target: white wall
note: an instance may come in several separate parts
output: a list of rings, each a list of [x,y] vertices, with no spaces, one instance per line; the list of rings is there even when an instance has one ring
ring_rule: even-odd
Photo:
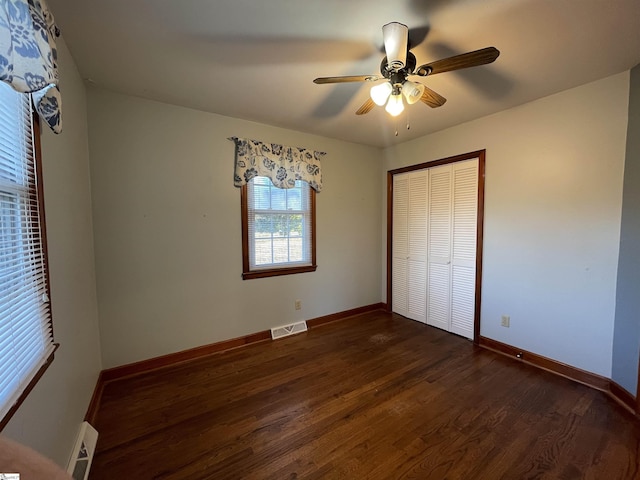
[[[386,170],[486,148],[485,218],[481,318],[482,335],[610,378],[622,196],[622,186],[629,87],[629,71],[436,133],[386,150],[383,171],[383,194],[386,200]],[[500,327],[500,318],[503,314],[511,316],[511,328]]]
[[[56,136],[43,126],[42,138],[45,209],[47,225],[52,307],[55,339],[60,345],[54,361],[6,427],[2,433],[34,448],[65,467],[86,411],[101,367],[94,263],[85,89],[71,56],[63,40],[58,40],[60,86],[63,98],[63,132]]]
[[[90,151],[101,336],[104,368],[111,367],[261,331],[276,326],[380,302],[380,268],[377,260],[381,247],[381,194],[379,188],[381,151],[371,148],[109,92],[93,88],[88,90]],[[240,193],[233,185],[234,145],[226,138],[233,135],[327,151],[323,161],[324,190],[317,197],[317,272],[242,281]],[[294,299],[302,299],[302,311],[294,311]]]
[[[640,286],[640,254],[639,250],[640,240],[640,65],[630,70],[630,88],[629,109],[624,180],[620,243],[620,254],[618,266],[615,325],[613,345],[612,372],[612,379],[635,397],[637,391],[638,375],[638,360],[640,349],[640,297],[638,293]]]

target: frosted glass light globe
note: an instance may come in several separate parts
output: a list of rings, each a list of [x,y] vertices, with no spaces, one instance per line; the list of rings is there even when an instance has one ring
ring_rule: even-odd
[[[384,83],[371,87],[370,94],[371,98],[377,105],[382,106],[386,103],[389,96],[392,92],[393,88],[389,82],[384,82]]]
[[[391,116],[397,116],[404,111],[404,106],[402,101],[402,97],[399,93],[398,95],[392,95],[390,96],[385,109]]]

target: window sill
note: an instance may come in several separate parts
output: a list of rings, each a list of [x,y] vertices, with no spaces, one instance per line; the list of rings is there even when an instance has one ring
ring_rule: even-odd
[[[270,269],[258,270],[246,272],[243,272],[242,276],[243,280],[262,278],[294,274],[312,272],[316,271],[318,265],[305,265],[307,266],[295,267],[289,267]]]

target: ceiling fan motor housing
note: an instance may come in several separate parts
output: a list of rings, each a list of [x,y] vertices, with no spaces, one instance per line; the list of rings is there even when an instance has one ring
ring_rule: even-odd
[[[406,63],[401,69],[395,69],[387,63],[388,61],[386,55],[383,59],[380,66],[380,71],[383,76],[391,81],[392,84],[402,84],[406,79],[408,75],[412,73],[416,65],[416,57],[411,52],[407,52]]]

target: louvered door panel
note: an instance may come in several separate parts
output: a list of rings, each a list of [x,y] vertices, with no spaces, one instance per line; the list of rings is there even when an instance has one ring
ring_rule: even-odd
[[[428,295],[427,324],[449,331],[450,305],[450,265],[434,263],[430,263],[428,273],[429,282],[428,283]]]
[[[449,165],[435,167],[429,170],[429,205],[428,212],[429,216],[428,245],[428,287],[427,324],[449,331],[451,277],[450,272],[451,234],[451,169]]]
[[[454,164],[453,171],[453,248],[452,259],[459,264],[463,262],[470,266],[475,265],[476,251],[477,207],[477,159]]]
[[[408,308],[407,317],[424,323],[426,322],[427,300],[427,277],[426,264],[423,260],[422,262],[414,261],[410,259],[408,267]]]
[[[408,238],[409,240],[408,227],[409,191],[409,174],[403,174],[394,176],[393,183],[393,208],[392,219],[393,223],[392,234],[392,310],[397,313],[404,316],[408,316],[408,285],[407,281],[408,269]]]
[[[403,258],[393,258],[392,267],[392,310],[397,313],[404,316],[408,316],[408,287],[407,283],[408,271],[408,260]]]
[[[451,314],[450,331],[467,338],[473,339],[474,327],[474,311],[475,303],[474,299],[475,293],[475,270],[467,267],[462,267],[454,265],[451,270],[452,280],[451,299]]]
[[[450,256],[451,243],[450,239],[451,235],[451,168],[446,164],[445,166],[432,168],[430,172],[429,183],[429,255],[430,261],[434,259],[440,259],[444,261],[448,261]]]
[[[408,255],[408,219],[409,197],[409,179],[407,174],[394,177],[393,196],[393,253],[394,257],[402,257],[406,258]]]
[[[426,323],[427,277],[427,205],[428,171],[422,170],[410,174],[409,181],[408,239],[408,277],[407,281],[409,290],[408,297],[408,318]]]
[[[478,160],[474,159],[457,163],[452,166],[453,173],[452,190],[453,205],[452,266],[452,288],[451,292],[452,300],[450,330],[455,333],[468,338],[473,338],[474,331],[475,289],[475,271],[477,228],[477,196]]]
[[[425,262],[427,254],[427,189],[428,173],[426,170],[413,173],[409,180],[409,203],[408,226],[409,237],[408,241],[409,257],[419,259]]]

